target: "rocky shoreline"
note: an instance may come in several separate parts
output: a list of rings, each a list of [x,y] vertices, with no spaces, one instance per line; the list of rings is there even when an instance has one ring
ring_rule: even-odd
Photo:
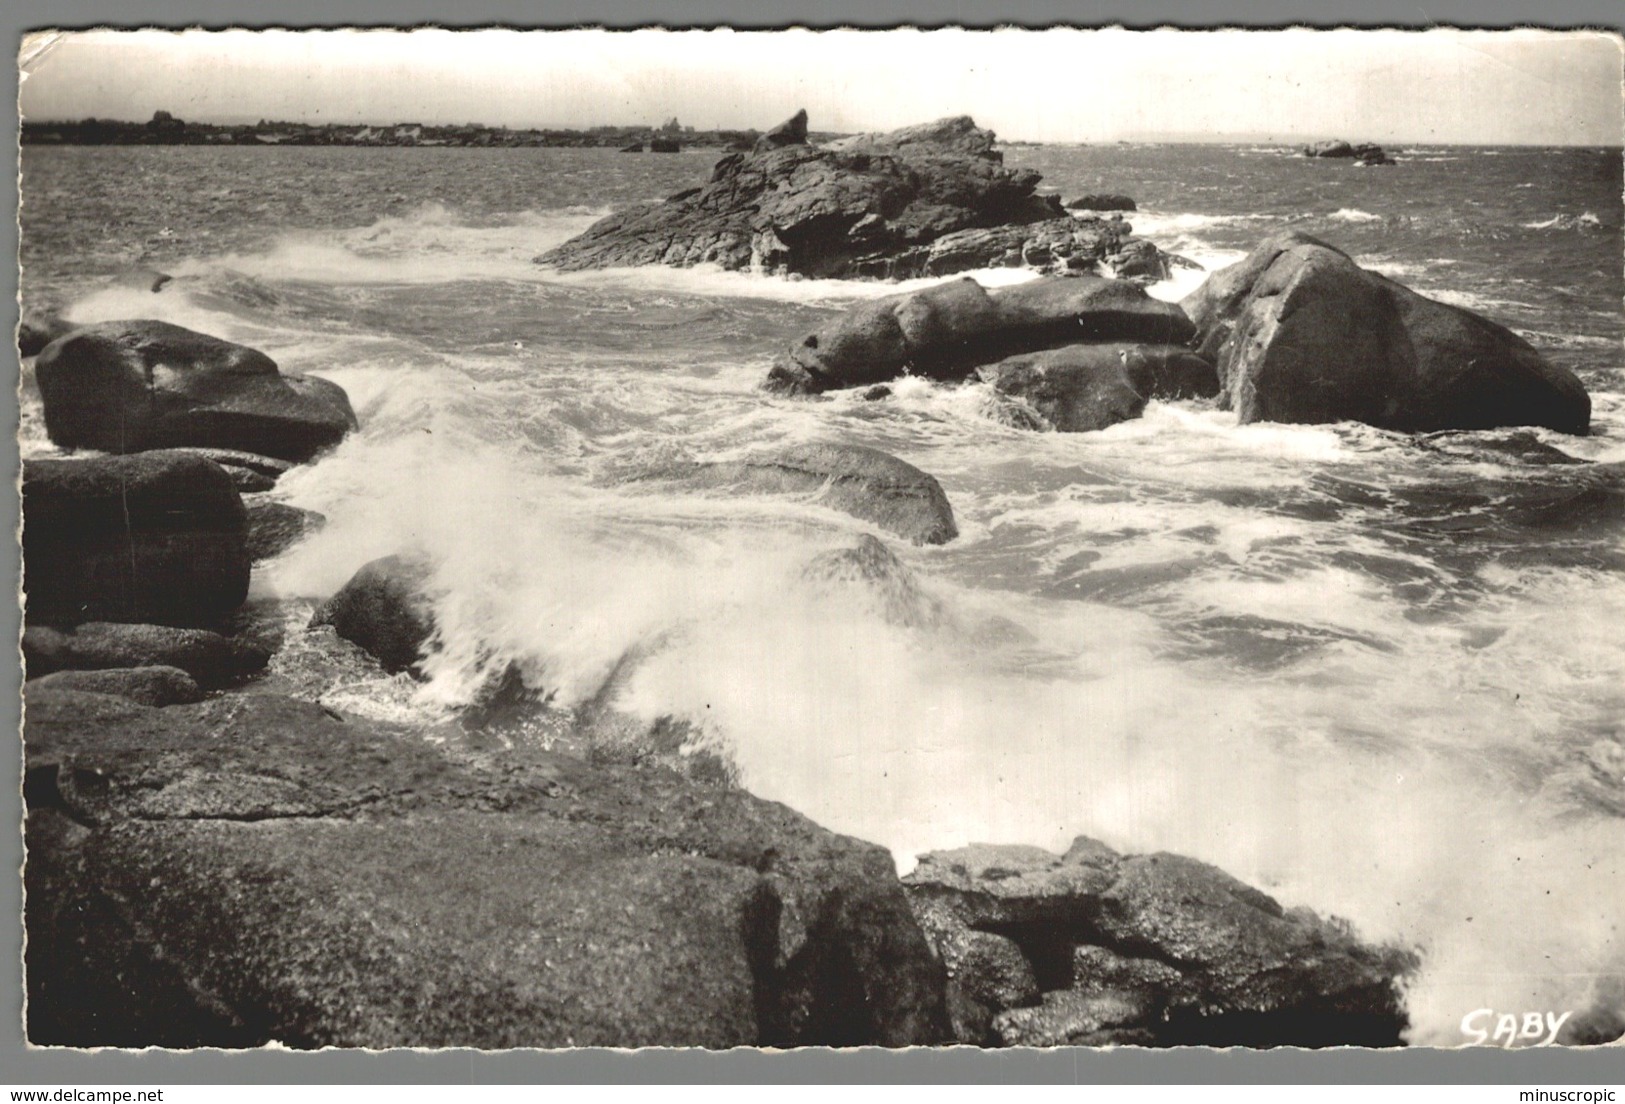
[[[681,719],[641,722],[614,711],[611,693],[568,710],[510,670],[459,715],[441,723],[391,724],[331,708],[313,688],[340,671],[417,672],[436,644],[431,565],[410,549],[368,564],[318,608],[247,602],[253,565],[296,543],[324,519],[263,497],[293,465],[317,462],[359,424],[336,384],[287,374],[257,350],[143,319],[81,328],[58,320],[43,329],[34,371],[53,443],[104,455],[24,461],[27,1026],[33,1043],[76,1046],[704,1046],[1401,1045],[1408,1027],[1401,990],[1418,961],[1408,949],[1367,945],[1343,923],[1281,904],[1210,865],[1174,854],[1126,855],[1082,837],[1063,854],[988,845],[926,855],[901,879],[890,854],[744,791],[726,760],[694,746]],[[1330,244],[1279,234],[1176,305],[1144,293],[1175,262],[1116,218],[1076,217],[1036,192],[1037,175],[1005,169],[989,134],[963,118],[816,147],[800,114],[719,163],[708,183],[658,205],[617,213],[538,260],[561,268],[700,263],[818,276],[934,275],[1009,264],[1038,277],[991,291],[966,278],[859,304],[780,355],[764,386],[803,401],[846,388],[879,402],[905,374],[986,389],[990,415],[1028,429],[1086,433],[1139,415],[1151,398],[1207,398],[1245,422],[1357,420],[1407,433],[1530,424],[1586,433],[1590,400],[1577,379],[1502,327],[1365,271]],[[959,531],[942,485],[901,458],[841,441],[626,472],[626,480],[719,494],[808,496],[915,545],[952,542]],[[820,586],[873,588],[898,619],[929,618],[928,598],[885,541],[874,535],[803,565]],[[519,736],[536,722],[558,734],[545,751]],[[1093,196],[1091,205],[1133,209],[1127,196]]]

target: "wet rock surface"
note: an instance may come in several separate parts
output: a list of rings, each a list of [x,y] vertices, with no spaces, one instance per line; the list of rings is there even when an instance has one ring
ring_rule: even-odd
[[[1112,1044],[1177,1045],[1399,1045],[1406,1023],[1397,984],[1417,963],[1408,952],[1362,944],[1342,925],[1304,910],[1285,911],[1275,900],[1207,864],[1172,854],[1125,856],[1082,836],[1065,855],[1019,846],[980,846],[928,854],[905,880],[911,905],[949,972],[950,1004],[961,1041],[1009,1045]],[[1019,949],[1036,985],[1012,984],[1025,976],[1010,958],[1010,946]]]
[[[92,622],[64,631],[30,624],[23,633],[22,649],[30,678],[62,671],[93,671],[128,668],[169,667],[181,669],[205,689],[228,686],[263,669],[269,660],[270,650],[257,643],[226,636],[207,630],[154,625]]]
[[[432,605],[425,591],[431,572],[431,564],[413,556],[393,555],[366,563],[341,589],[318,608],[311,621],[312,626],[330,626],[342,637],[374,656],[387,672],[415,671],[435,628]]]
[[[1428,299],[1380,275],[1362,269],[1341,251],[1307,235],[1288,231],[1265,240],[1245,260],[1215,273],[1181,303],[1199,330],[1199,351],[1215,360],[1222,385],[1221,404],[1236,411],[1243,423],[1266,421],[1309,423],[1352,420],[1395,430],[1491,429],[1506,426],[1541,426],[1573,434],[1588,433],[1591,399],[1574,373],[1551,362],[1513,332],[1472,312]]]
[[[878,449],[841,443],[818,443],[763,451],[736,461],[668,465],[640,474],[641,479],[670,481],[689,486],[756,494],[791,494],[807,496],[825,506],[872,523],[915,544],[944,544],[959,534],[948,498],[937,479],[908,463]]]
[[[25,693],[49,690],[69,690],[110,695],[125,698],[142,705],[156,707],[197,702],[203,698],[203,691],[186,671],[170,666],[141,666],[95,670],[68,670],[46,675],[28,682]]]
[[[1155,300],[1133,283],[1090,276],[1040,278],[1005,288],[987,289],[967,277],[925,289],[857,304],[778,358],[765,384],[770,390],[791,395],[885,382],[907,372],[941,379],[963,379],[979,367],[1014,355],[1087,342],[1184,343],[1196,332],[1180,306]]]
[[[140,320],[100,323],[73,331],[41,350],[35,368],[49,436],[58,446],[123,453],[182,446],[232,449],[298,462],[336,444],[358,424],[342,387],[314,377],[281,374],[273,360],[256,350],[161,321]]]
[[[246,503],[247,523],[246,547],[251,561],[256,563],[274,557],[325,526],[326,518],[320,513],[275,501],[255,500]]]
[[[1032,415],[1039,426],[1067,433],[1097,430],[1140,415],[1150,398],[1212,397],[1219,388],[1214,366],[1184,347],[1164,345],[1151,346],[1116,343],[1069,346],[1007,358],[978,371],[999,395],[1019,401],[1023,412]]]
[[[657,770],[603,767],[540,752],[493,757],[431,744],[420,735],[274,695],[240,696],[156,711],[105,695],[46,690],[30,697],[28,737],[28,1035],[40,1044],[372,1046],[906,1045],[941,1041],[947,1034],[940,970],[911,915],[884,850],[825,831],[782,806]]]
[[[63,460],[27,460],[23,465],[23,544],[29,624],[67,624],[108,620],[190,625],[212,625],[243,602],[249,583],[249,559],[246,547],[246,515],[238,493],[224,468],[199,456],[160,452],[135,455]]]

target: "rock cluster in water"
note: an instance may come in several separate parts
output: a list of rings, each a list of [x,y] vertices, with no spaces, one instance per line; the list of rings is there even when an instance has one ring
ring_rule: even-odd
[[[1370,143],[1352,144],[1346,141],[1333,139],[1320,142],[1304,147],[1301,152],[1304,157],[1334,159],[1346,159],[1362,165],[1392,165],[1396,163],[1392,157],[1378,145]]]
[[[1120,220],[1070,217],[1055,196],[1037,195],[1038,172],[1006,168],[992,134],[964,115],[883,134],[861,135],[824,146],[809,144],[804,111],[763,136],[752,148],[718,160],[708,181],[657,204],[629,208],[606,217],[580,235],[538,257],[537,262],[567,270],[654,264],[685,266],[702,264],[819,277],[904,277],[951,274],[976,268],[1024,266],[1056,271],[1090,271],[1112,262],[1132,243],[1130,226]]]
[[[1243,422],[1322,423],[1349,420],[1407,432],[1537,425],[1576,435],[1589,432],[1590,399],[1578,378],[1507,329],[1469,311],[1432,300],[1359,266],[1343,252],[1305,235],[1289,232],[1270,237],[1241,262],[1214,273],[1179,305],[1156,300],[1132,283],[1090,276],[1046,277],[990,291],[968,278],[855,305],[778,356],[763,385],[770,391],[799,396],[882,383],[906,374],[951,381],[979,378],[1005,403],[999,414],[1014,424],[1068,431],[1095,430],[1139,415],[1151,398],[1214,397]]]

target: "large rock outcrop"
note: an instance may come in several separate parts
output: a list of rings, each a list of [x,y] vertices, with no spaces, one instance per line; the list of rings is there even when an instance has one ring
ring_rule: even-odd
[[[110,696],[44,689],[28,696],[27,1033],[35,1045],[441,1047],[915,1045],[946,1039],[942,969],[925,942],[884,849],[825,831],[785,807],[658,769],[599,766],[536,750],[482,756],[431,743],[423,732],[340,715],[313,703],[259,694],[153,710]]]
[[[1542,426],[1572,434],[1588,433],[1591,399],[1571,371],[1553,364],[1512,331],[1467,310],[1428,299],[1383,276],[1362,269],[1342,251],[1307,235],[1288,231],[1265,240],[1245,259],[1212,275],[1181,304],[1198,327],[1200,352],[1216,361],[1222,385],[1221,403],[1237,411],[1243,423],[1262,421],[1309,423],[1354,420],[1389,429],[1416,431]]]
[[[629,208],[609,216],[536,260],[564,270],[657,264],[685,267],[709,262],[733,270],[750,268],[820,277],[903,277],[947,274],[991,265],[1030,264],[1086,271],[1119,251],[1131,232],[1122,221],[1069,218],[1054,196],[1037,196],[1038,172],[1004,167],[993,134],[962,115],[885,134],[862,135],[823,147],[807,144],[805,112],[763,135],[752,150],[723,157],[704,185],[678,193],[659,204]]]
[[[859,303],[777,359],[765,386],[780,393],[805,394],[881,382],[909,372],[938,379],[962,379],[978,368],[1014,355],[1081,343],[1118,342],[1181,344],[1191,339],[1195,329],[1180,306],[1154,299],[1133,283],[1090,276],[1046,277],[990,291],[966,276],[918,291]]]
[[[358,424],[342,387],[316,377],[282,374],[273,360],[257,350],[159,321],[118,321],[83,327],[53,342],[40,353],[35,367],[48,435],[58,446],[121,453],[189,446],[238,450],[299,463],[336,444]]]
[[[241,604],[247,593],[250,565],[246,544],[246,511],[230,476],[218,465],[199,456],[164,451],[80,460],[29,460],[23,464],[24,578],[30,624],[74,624],[85,621],[152,622],[177,625],[214,624]]]
[[[1399,1045],[1406,1024],[1397,984],[1417,963],[1407,951],[1363,945],[1342,925],[1304,910],[1284,910],[1275,900],[1205,863],[1173,854],[1126,856],[1081,836],[1064,856],[1023,846],[978,846],[926,855],[906,880],[911,905],[949,973],[949,1004],[960,1041],[1009,1045]]]

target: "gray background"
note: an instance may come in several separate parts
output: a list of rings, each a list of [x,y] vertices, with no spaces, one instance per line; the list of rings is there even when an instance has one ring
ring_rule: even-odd
[[[1221,1083],[1424,1083],[1617,1084],[1625,1079],[1625,1052],[1618,1048],[1584,1050],[1466,1051],[1003,1051],[951,1050],[763,1053],[670,1051],[361,1053],[89,1052],[27,1049],[21,1031],[21,878],[0,877],[0,1085],[47,1088],[114,1083],[134,1085],[232,1083],[653,1083],[770,1082]],[[400,25],[560,27],[587,25],[746,26],[1025,25],[1337,26],[1592,27],[1621,31],[1625,16],[1620,0],[1432,0],[1425,6],[1382,0],[1334,5],[1302,0],[1120,0],[1116,4],[1026,0],[989,11],[984,5],[920,0],[838,0],[813,7],[773,0],[701,0],[647,7],[625,0],[569,0],[537,10],[519,0],[280,0],[273,4],[243,0],[143,0],[137,4],[102,0],[13,0],[0,15],[3,38],[14,58],[21,31],[45,27],[140,26],[307,26]],[[21,870],[20,799],[20,741],[0,757],[0,869]],[[20,664],[15,653],[0,663],[0,730],[18,731]],[[11,443],[0,457],[8,483],[16,482],[16,361],[5,356],[5,436]],[[0,541],[0,578],[18,579],[17,545]],[[15,531],[19,506],[14,492],[0,496],[0,527]],[[7,266],[6,330],[17,321],[15,266]],[[0,252],[16,257],[16,225],[7,218]],[[0,609],[12,641],[18,636],[18,610]],[[5,112],[5,148],[16,148],[16,119]],[[7,201],[15,212],[16,182],[10,180]]]

